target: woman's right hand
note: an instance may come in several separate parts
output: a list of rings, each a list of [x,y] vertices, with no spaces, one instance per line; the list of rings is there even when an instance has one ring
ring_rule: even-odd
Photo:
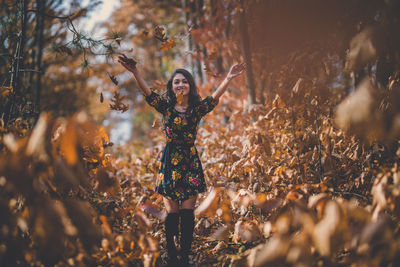
[[[134,72],[136,70],[136,66],[137,62],[131,58],[126,57],[126,55],[122,54],[119,56],[118,57],[118,62],[129,71],[132,72]]]

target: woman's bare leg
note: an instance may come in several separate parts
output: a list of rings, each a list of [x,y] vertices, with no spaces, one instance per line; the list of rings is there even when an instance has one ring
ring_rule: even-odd
[[[168,214],[169,213],[178,213],[179,207],[178,202],[171,200],[165,197],[163,197],[163,200],[165,208]]]
[[[180,208],[181,209],[189,209],[194,210],[195,208],[196,201],[197,199],[197,195],[194,196],[182,202],[182,204]]]

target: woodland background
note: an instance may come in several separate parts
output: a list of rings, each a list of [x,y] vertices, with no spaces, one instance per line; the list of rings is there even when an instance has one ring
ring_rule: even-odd
[[[197,144],[210,191],[199,197],[195,230],[194,261],[200,266],[400,266],[400,171],[399,167],[400,103],[400,0],[308,0],[304,1],[286,0],[175,0],[121,0],[120,6],[102,27],[106,32],[101,39],[77,26],[100,2],[89,1],[29,0],[0,0],[0,151],[0,266],[160,266],[165,260],[162,220],[165,215],[160,197],[152,192],[157,164],[164,142],[158,114],[146,105],[132,77],[115,62],[119,52],[135,58],[144,76],[154,90],[162,92],[169,74],[177,67],[186,67],[195,75],[202,97],[211,94],[234,62],[247,63],[247,73],[233,82],[215,110],[205,118],[198,133]],[[128,114],[133,127],[130,139],[124,146],[111,143],[108,133],[113,129],[120,113]]]

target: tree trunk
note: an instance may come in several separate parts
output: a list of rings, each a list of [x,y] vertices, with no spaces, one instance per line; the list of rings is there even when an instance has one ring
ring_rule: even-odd
[[[35,83],[33,93],[34,97],[34,101],[36,109],[36,120],[41,112],[40,106],[41,90],[42,64],[43,46],[43,41],[45,10],[45,4],[44,0],[37,0],[37,10],[38,10],[36,18],[37,20],[36,29],[36,33],[37,49],[35,61],[36,69],[37,70]]]
[[[239,13],[239,23],[240,41],[242,54],[244,59],[244,63],[246,64],[246,71],[245,76],[246,86],[248,94],[248,104],[251,105],[256,103],[255,86],[254,78],[253,74],[251,56],[250,44],[248,31],[246,18],[245,13],[245,9]],[[242,0],[241,3],[244,8],[244,1]]]
[[[12,95],[9,101],[6,105],[5,111],[2,115],[2,117],[6,126],[12,118],[19,117],[22,103],[17,103],[18,100],[21,99],[21,89],[20,91],[21,84],[20,73],[20,69],[23,68],[24,52],[23,52],[25,44],[26,36],[26,14],[27,0],[20,0],[19,2],[21,10],[21,32],[19,33],[15,51],[13,57],[11,70],[10,85],[13,89]]]

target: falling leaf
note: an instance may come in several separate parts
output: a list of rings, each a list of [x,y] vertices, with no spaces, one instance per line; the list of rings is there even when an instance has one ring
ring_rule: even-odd
[[[148,36],[149,35],[149,31],[145,30],[142,30],[141,35]]]
[[[101,91],[100,98],[100,102],[103,103],[104,99],[102,92]]]
[[[172,48],[176,46],[176,42],[173,40],[170,40],[162,42],[161,49],[163,51],[167,51]]]
[[[152,124],[152,128],[156,128],[160,127],[160,123],[159,118],[155,118]]]
[[[119,85],[117,84],[119,83],[116,77],[108,73],[107,74],[108,76],[115,85]]]
[[[154,30],[154,37],[160,41],[163,42],[165,42],[169,39],[166,36],[166,32],[164,27],[160,26],[156,26]]]
[[[116,90],[112,99],[111,98],[110,108],[113,110],[121,111],[124,112],[128,110],[129,109],[129,105],[127,105],[122,102],[126,97],[127,96],[121,96],[119,92],[117,91]]]
[[[177,101],[178,104],[181,105],[183,101],[183,92],[181,92],[176,95]]]

